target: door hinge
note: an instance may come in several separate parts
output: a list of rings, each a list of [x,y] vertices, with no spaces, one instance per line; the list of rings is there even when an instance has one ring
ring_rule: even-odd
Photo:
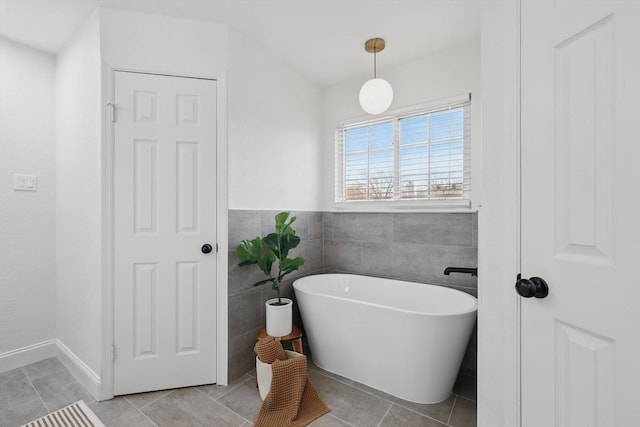
[[[112,103],[108,103],[107,105],[109,106],[110,110],[110,112],[111,122],[115,123],[116,121],[116,105]]]
[[[116,356],[116,346],[114,345],[112,345],[111,354],[111,358],[112,362],[115,362]]]

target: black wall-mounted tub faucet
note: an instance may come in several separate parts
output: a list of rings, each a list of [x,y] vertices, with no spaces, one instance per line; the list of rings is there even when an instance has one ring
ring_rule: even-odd
[[[477,267],[475,268],[459,267],[446,267],[444,271],[444,275],[450,275],[450,273],[458,273],[471,274],[471,276],[477,276]]]

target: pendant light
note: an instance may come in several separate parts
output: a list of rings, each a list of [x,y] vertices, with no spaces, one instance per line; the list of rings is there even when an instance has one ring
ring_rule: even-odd
[[[373,38],[365,41],[365,50],[369,53],[374,53],[374,74],[373,78],[364,83],[359,94],[359,101],[362,108],[369,114],[380,114],[388,109],[393,99],[393,90],[390,84],[384,79],[377,77],[377,72],[376,68],[377,64],[377,52],[382,51],[385,47],[385,43],[384,39],[378,38]]]

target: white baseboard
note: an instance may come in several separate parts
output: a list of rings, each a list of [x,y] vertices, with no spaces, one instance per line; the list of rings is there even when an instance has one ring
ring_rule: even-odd
[[[51,357],[57,357],[59,361],[63,364],[72,375],[96,400],[103,400],[101,394],[101,377],[96,373],[58,339],[52,339],[45,341],[6,352],[0,354],[0,373],[38,362]]]
[[[56,355],[56,339],[50,339],[42,342],[6,352],[0,354],[0,373],[38,362]]]
[[[55,355],[59,360],[79,383],[97,400],[101,400],[101,377],[96,373],[59,340],[55,339],[56,349]]]

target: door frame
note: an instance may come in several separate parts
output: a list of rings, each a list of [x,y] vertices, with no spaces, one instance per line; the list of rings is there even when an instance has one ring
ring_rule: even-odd
[[[481,41],[482,137],[482,199],[479,203],[478,224],[479,301],[478,334],[478,427],[521,427],[520,362],[520,299],[514,288],[516,276],[520,271],[520,208],[521,192],[520,183],[521,163],[520,68],[521,42],[520,33],[521,0],[502,2],[486,0],[482,3]]]
[[[102,68],[102,179],[102,319],[101,378],[98,400],[105,400],[113,398],[114,372],[114,256],[115,246],[113,180],[115,172],[114,152],[115,142],[115,130],[112,122],[110,104],[115,103],[115,72],[126,72],[212,80],[216,81],[217,132],[216,139],[216,242],[218,249],[216,253],[216,293],[217,297],[216,306],[216,380],[218,385],[227,385],[228,379],[228,239],[228,189],[227,151],[228,147],[227,132],[227,75],[223,72],[217,75],[184,75],[180,73],[163,72],[126,68],[103,63]]]

